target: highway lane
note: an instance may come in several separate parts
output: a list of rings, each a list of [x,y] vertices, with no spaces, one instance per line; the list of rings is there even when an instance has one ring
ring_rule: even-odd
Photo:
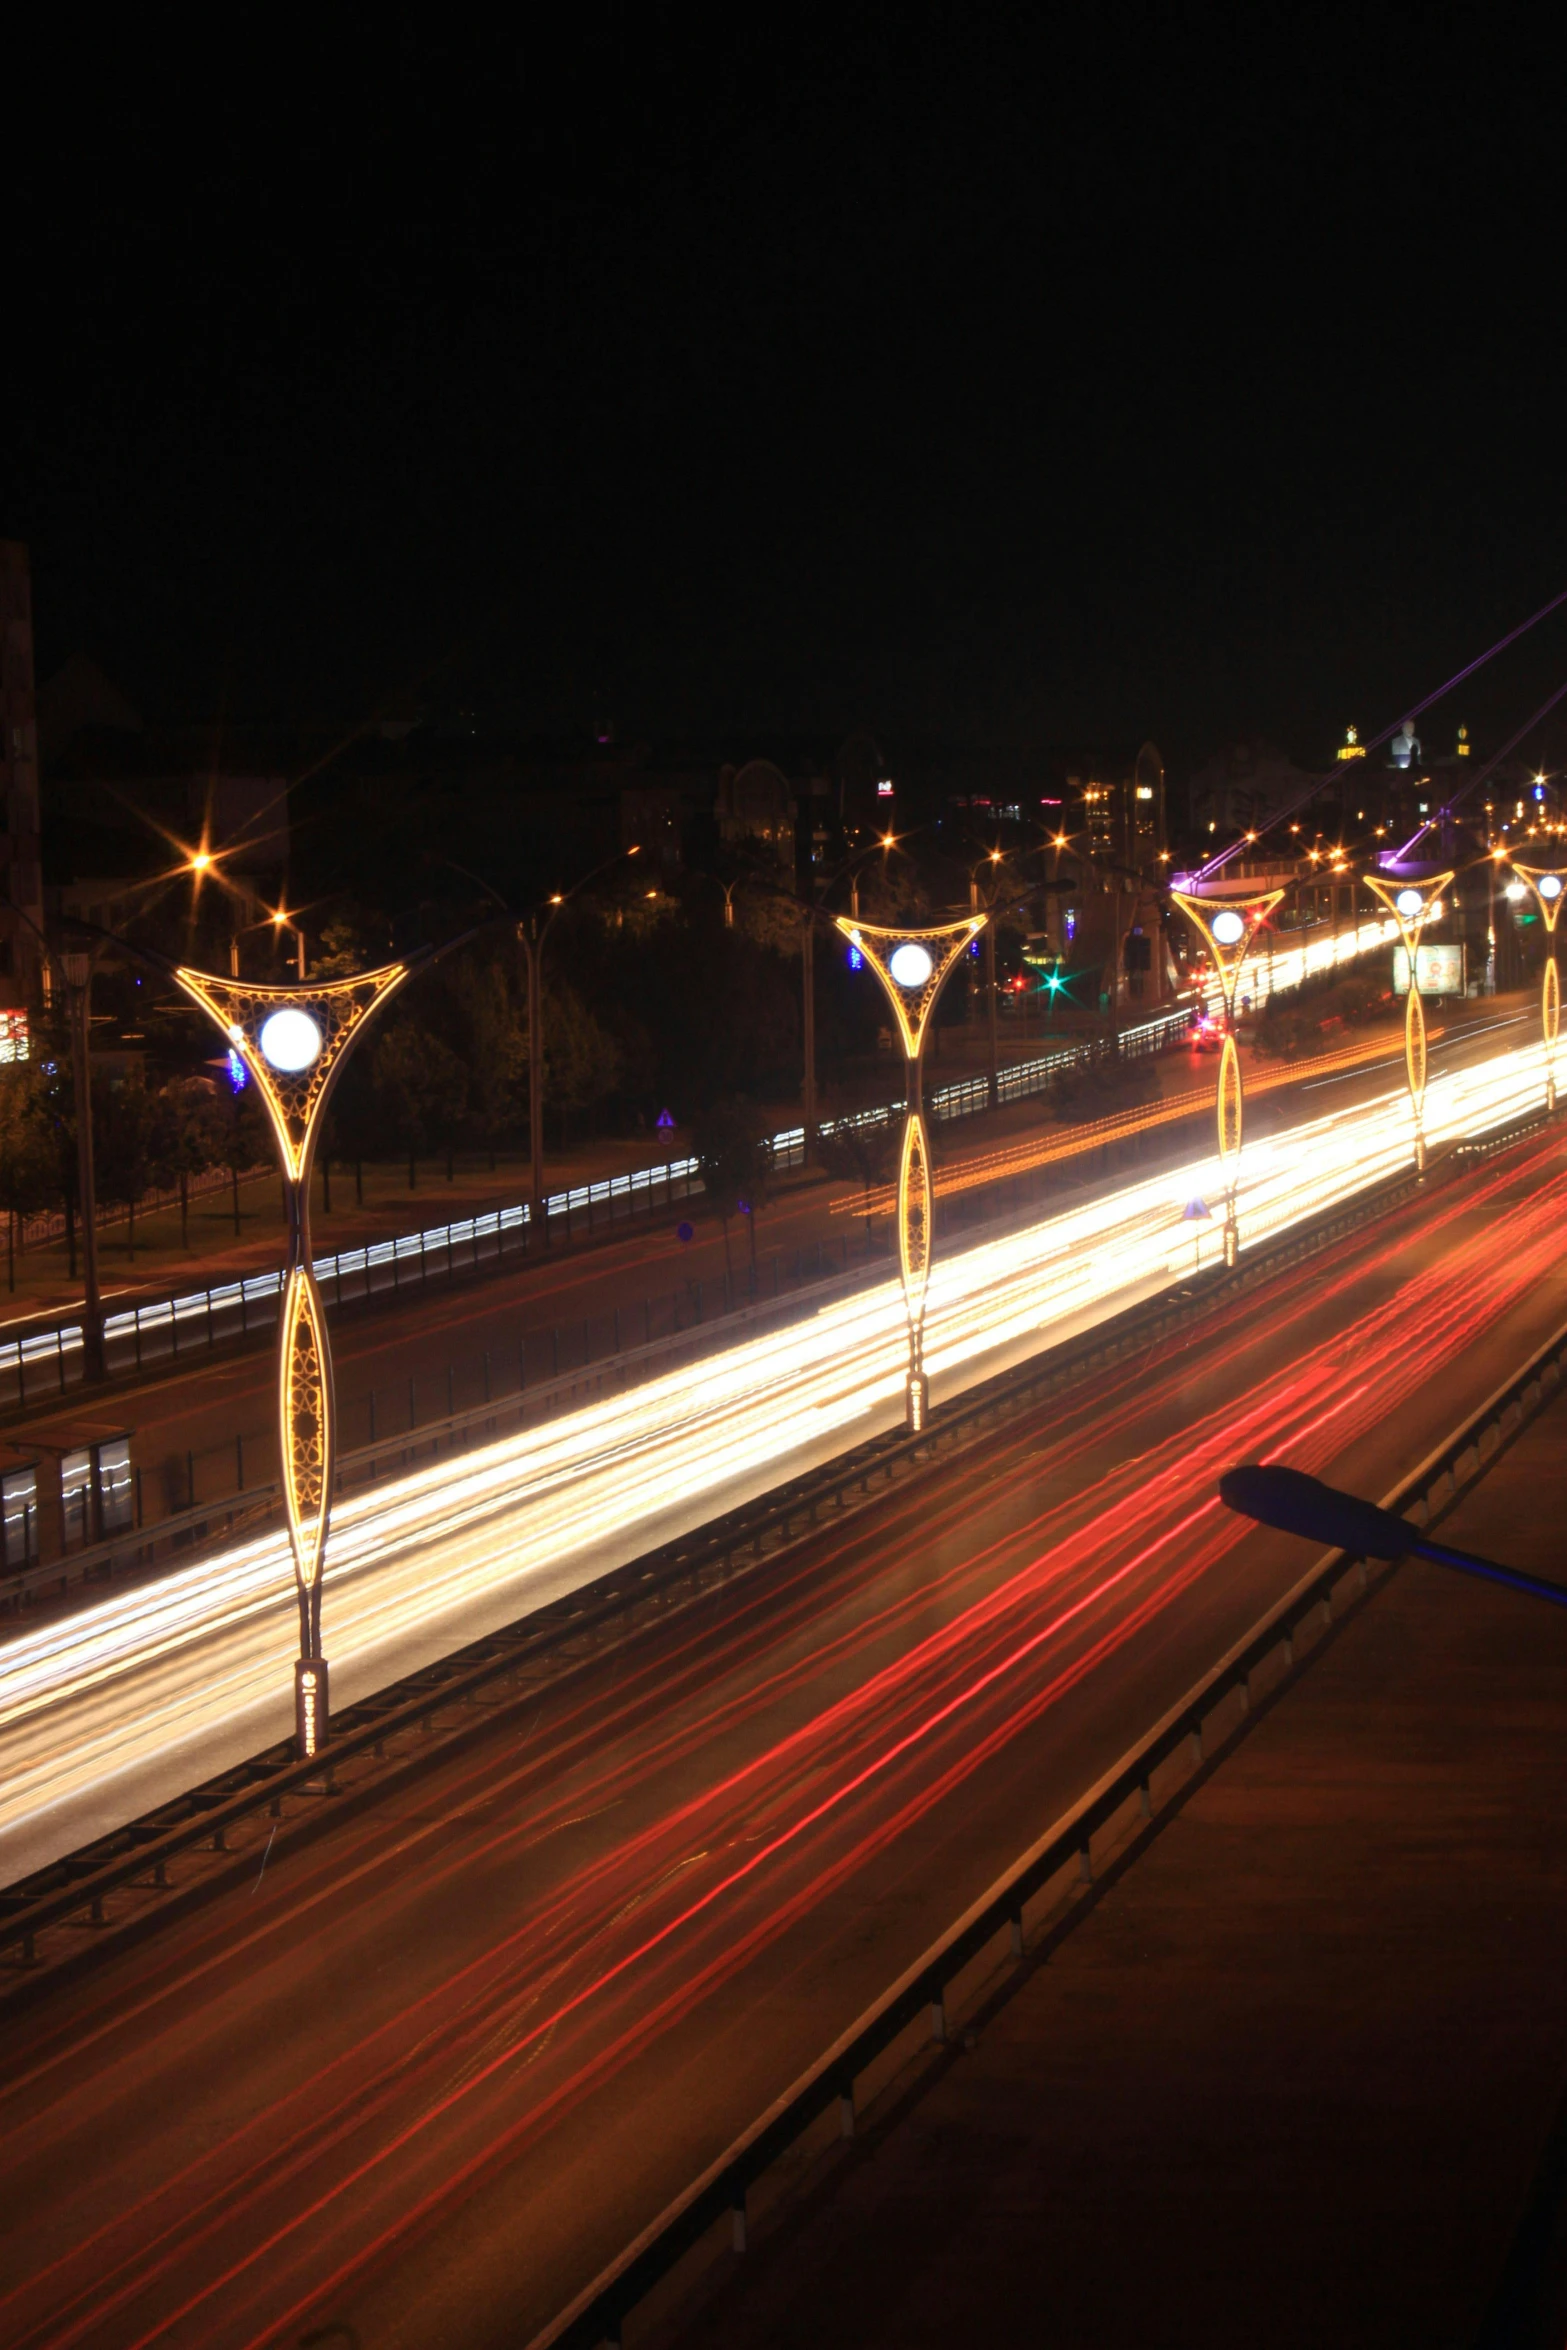
[[[680,1294],[685,1321],[695,1319],[698,1286],[708,1320],[722,1298],[726,1255],[719,1225],[697,1202],[587,1251],[563,1252],[548,1261],[519,1259],[507,1269],[408,1289],[404,1304],[332,1317],[344,1443],[364,1443],[372,1432],[368,1395],[376,1391],[376,1430],[383,1439],[409,1424],[410,1404],[421,1423],[482,1401],[486,1385],[500,1397],[518,1387],[518,1339],[527,1332],[531,1381],[548,1372],[551,1326],[561,1327],[563,1365],[580,1358],[586,1321],[595,1353],[609,1349],[617,1310],[627,1345],[642,1333],[644,1300],[653,1298],[653,1328],[669,1326],[671,1295]],[[203,1500],[229,1494],[235,1485],[237,1435],[248,1483],[276,1474],[271,1345],[206,1360],[200,1353],[94,1403],[94,1415],[130,1424],[149,1517],[186,1503],[191,1460],[198,1494]],[[834,1263],[842,1244],[863,1264],[864,1242],[858,1219],[830,1209],[845,1186],[791,1183],[760,1218],[759,1274],[764,1296],[781,1257],[785,1286],[797,1253],[810,1260],[819,1244]],[[1248,1106],[1248,1126],[1255,1136],[1384,1092],[1402,1067],[1401,1043],[1390,1034],[1385,1054],[1368,1070],[1263,1096]],[[1508,1001],[1449,1007],[1432,1053],[1433,1069],[1457,1067],[1531,1032],[1537,1011]],[[1029,1103],[994,1119],[960,1124],[946,1140],[960,1158],[974,1135],[1003,1144],[1039,1129],[1039,1104]],[[1156,1064],[1168,1092],[1212,1084],[1214,1062],[1182,1052]],[[1146,1137],[1145,1166],[1190,1155],[1201,1118]],[[1090,1161],[1068,1167],[1054,1196],[1062,1204],[1104,1184],[1084,1181]],[[732,1231],[730,1259],[740,1279],[749,1260],[744,1230]],[[54,1397],[39,1407],[44,1421],[57,1416],[63,1405]],[[691,1243],[675,1237],[681,1220],[695,1225]]]
[[[905,1344],[900,1294],[890,1282],[825,1307],[808,1322],[736,1345],[634,1390],[349,1498],[335,1518],[323,1611],[338,1703],[352,1699],[560,1594],[814,1458],[824,1457],[898,1417]],[[283,1539],[268,1533],[0,1647],[0,1871],[12,1878],[284,1734],[290,1726],[294,1607]],[[1160,1172],[937,1262],[929,1293],[927,1356],[936,1396],[1005,1361],[1220,1257],[1219,1219],[1193,1225],[1183,1212],[1195,1193],[1219,1202],[1219,1168],[1201,1159]],[[1240,1205],[1242,1237],[1250,1243],[1409,1163],[1410,1112],[1400,1091],[1248,1145]],[[1494,1123],[1539,1099],[1540,1050],[1497,1053],[1432,1080],[1426,1127],[1434,1143]]]
[[[1379,1494],[1567,1316],[1560,1245],[1567,1153],[1555,1132],[1214,1312],[1178,1342],[1037,1411],[628,1650],[406,1793],[7,2031],[3,2166],[15,2264],[0,2298],[0,2333],[16,2349],[275,2344],[342,2318],[375,2346],[516,2344],[659,2206],[1300,1573],[1299,1552],[1218,1510],[1212,1482],[1233,1458],[1268,1452]]]

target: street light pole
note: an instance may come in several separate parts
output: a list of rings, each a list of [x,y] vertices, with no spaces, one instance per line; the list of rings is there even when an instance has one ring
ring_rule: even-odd
[[[296,1746],[302,1760],[316,1756],[327,1744],[329,1721],[328,1667],[321,1639],[321,1589],[335,1472],[336,1418],[331,1355],[324,1304],[313,1271],[310,1232],[310,1175],[315,1148],[330,1092],[371,1017],[409,976],[414,964],[405,960],[359,976],[311,985],[248,985],[181,966],[172,973],[179,986],[206,1013],[244,1062],[268,1113],[279,1153],[288,1219],[288,1249],[279,1316],[278,1405],[282,1484],[299,1609],[300,1653],[295,1669]]]
[[[928,1137],[923,1116],[922,1057],[933,1014],[946,978],[974,937],[992,918],[977,912],[962,922],[924,929],[900,930],[860,923],[851,916],[833,916],[834,925],[875,969],[892,1009],[906,1056],[906,1112],[898,1181],[899,1258],[908,1332],[905,1423],[911,1433],[921,1433],[928,1419],[929,1391],[923,1360],[923,1320],[931,1254],[933,1206]]]
[[[1530,867],[1511,859],[1513,869],[1535,897],[1546,926],[1546,956],[1542,979],[1541,1008],[1542,1036],[1546,1066],[1546,1102],[1548,1112],[1555,1112],[1557,1097],[1555,1063],[1560,1021],[1560,983],[1556,957],[1557,926],[1567,888],[1567,870]]]
[[[814,981],[815,905],[810,903],[801,912],[803,1066],[802,1112],[803,1128],[803,1163],[808,1166],[815,1162],[817,1135],[817,1108]]]
[[[89,948],[66,948],[59,957],[68,999],[77,1141],[79,1215],[82,1226],[84,1286],[82,1343],[84,1384],[96,1385],[106,1381],[107,1372],[98,1261],[90,1058],[91,983],[96,956]]]
[[[1426,1145],[1423,1128],[1423,1110],[1427,1073],[1427,1037],[1419,987],[1417,961],[1419,933],[1429,920],[1436,900],[1455,878],[1451,870],[1416,881],[1367,873],[1361,878],[1395,918],[1406,955],[1408,985],[1405,1030],[1406,1072],[1414,1122],[1416,1171],[1423,1175],[1426,1165]]]
[[[991,920],[987,917],[984,927],[984,984],[986,993],[988,1066],[987,1107],[993,1111],[999,1107],[998,1014],[995,939],[995,924]],[[970,912],[981,913],[978,878],[981,865],[970,869]],[[995,868],[1003,862],[1002,852],[998,849],[990,851],[981,863]]]
[[[1215,903],[1172,889],[1170,896],[1204,936],[1220,983],[1224,1011],[1224,1029],[1216,1101],[1218,1152],[1226,1206],[1223,1243],[1225,1265],[1233,1269],[1238,1259],[1237,1187],[1243,1128],[1243,1081],[1234,1029],[1234,1006],[1239,979],[1252,938],[1286,892],[1277,888],[1245,900]]]
[[[542,1021],[541,963],[543,944],[553,912],[541,921],[537,911],[524,916],[516,925],[516,938],[524,956],[529,1059],[530,1224],[542,1244],[548,1246],[547,1216],[545,1205],[543,1137],[542,1133],[544,1070]],[[552,908],[562,901],[552,900]]]
[[[449,869],[476,885],[505,915],[523,957],[528,1027],[530,1179],[530,1228],[547,1247],[548,1237],[544,1182],[543,1119],[544,1060],[541,975],[543,946],[557,911],[615,865],[640,853],[640,844],[632,844],[585,875],[568,890],[550,894],[546,910],[535,908],[519,916],[499,891],[456,859],[440,860]]]

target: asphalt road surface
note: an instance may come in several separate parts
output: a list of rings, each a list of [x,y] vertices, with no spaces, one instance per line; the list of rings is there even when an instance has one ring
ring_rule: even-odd
[[[5,2028],[4,2183],[9,2251],[0,2333],[13,2349],[283,2346],[344,2323],[367,2350],[516,2346],[614,2253],[1300,1574],[1299,1550],[1222,1512],[1214,1480],[1235,1459],[1277,1456],[1379,1497],[1567,1317],[1559,1234],[1567,1200],[1567,1150],[1555,1129],[1210,1314],[1182,1337],[1033,1412],[629,1647],[362,1818]]]

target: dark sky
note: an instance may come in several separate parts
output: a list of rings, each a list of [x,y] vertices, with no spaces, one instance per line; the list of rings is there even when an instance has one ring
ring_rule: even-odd
[[[1369,730],[1566,583],[1558,63],[1539,11],[1025,10],[619,11],[485,13],[231,11],[60,21],[11,85],[1,530],[32,542],[42,665],[84,646],[151,712],[355,718],[417,681],[504,706],[527,722],[702,736],[874,726],[979,740],[1159,739],[1176,760],[1259,730],[1316,763],[1351,716]],[[1567,675],[1567,612],[1455,711],[1494,736]]]

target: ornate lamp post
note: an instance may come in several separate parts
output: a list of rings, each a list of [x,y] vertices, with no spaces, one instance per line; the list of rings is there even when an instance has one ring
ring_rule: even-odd
[[[1556,957],[1557,924],[1567,889],[1567,870],[1531,867],[1512,860],[1513,869],[1533,894],[1545,921],[1547,937],[1546,956],[1542,978],[1541,1017],[1546,1066],[1546,1103],[1549,1112],[1556,1110],[1555,1056],[1560,1017],[1560,985]]]
[[[1234,1005],[1240,974],[1253,936],[1286,892],[1278,888],[1244,900],[1207,901],[1173,889],[1170,896],[1200,931],[1206,941],[1221,988],[1224,1008],[1224,1028],[1216,1102],[1218,1152],[1227,1203],[1223,1239],[1225,1264],[1233,1269],[1238,1257],[1236,1191],[1243,1130],[1243,1083],[1234,1031]]]
[[[1433,906],[1455,877],[1451,870],[1418,879],[1402,879],[1367,873],[1362,878],[1396,920],[1407,959],[1408,979],[1405,1032],[1406,1070],[1415,1127],[1415,1165],[1422,1174],[1426,1165],[1426,1147],[1423,1129],[1423,1109],[1427,1072],[1427,1042],[1424,1016],[1417,979],[1417,949],[1419,933],[1431,917]]]
[[[906,1425],[911,1432],[920,1433],[928,1418],[928,1380],[923,1367],[923,1319],[931,1250],[932,1204],[928,1138],[922,1108],[922,1055],[931,1020],[943,985],[962,953],[991,918],[982,912],[955,923],[917,930],[895,929],[862,923],[853,916],[833,916],[834,925],[877,972],[893,1012],[906,1058],[906,1113],[898,1177],[899,1256],[909,1339],[909,1362],[906,1391]]]
[[[279,1315],[278,1409],[283,1492],[299,1603],[300,1655],[294,1670],[297,1751],[306,1760],[322,1750],[328,1737],[328,1669],[321,1643],[321,1585],[335,1462],[335,1401],[326,1314],[312,1268],[309,1218],[310,1172],[323,1113],[335,1082],[371,1017],[418,965],[432,958],[427,954],[354,977],[314,984],[252,985],[179,966],[172,975],[240,1055],[266,1107],[278,1147],[288,1213],[288,1254]]]

